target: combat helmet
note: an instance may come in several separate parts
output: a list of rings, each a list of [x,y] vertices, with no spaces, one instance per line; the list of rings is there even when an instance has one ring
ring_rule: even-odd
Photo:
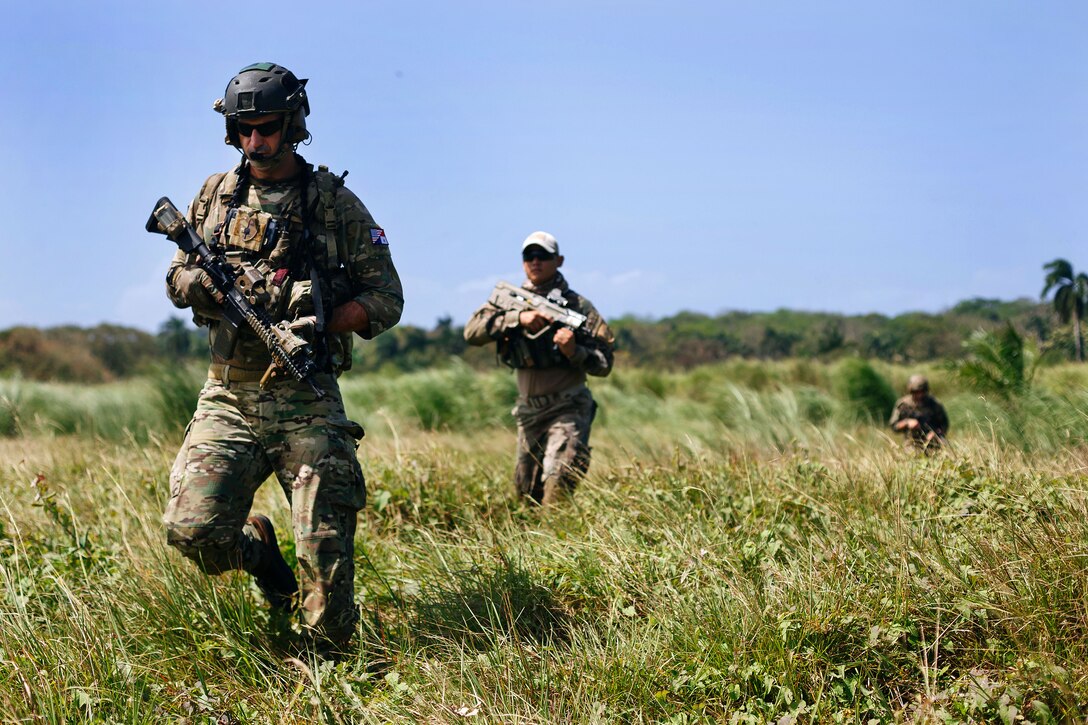
[[[284,126],[283,133],[284,145],[294,145],[304,141],[309,137],[304,118],[311,112],[305,88],[308,79],[299,79],[288,69],[275,63],[265,62],[250,65],[242,69],[229,82],[222,97],[213,104],[214,109],[225,116],[226,132],[225,143],[241,149],[237,126],[238,119],[263,114],[284,113]]]
[[[910,377],[908,381],[908,392],[912,393],[917,392],[923,392],[928,393],[929,389],[929,384],[928,380],[924,375],[916,374]]]

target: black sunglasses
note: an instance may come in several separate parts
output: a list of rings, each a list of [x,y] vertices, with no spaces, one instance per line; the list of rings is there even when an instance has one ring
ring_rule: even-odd
[[[282,127],[282,119],[277,119],[260,124],[254,125],[244,125],[238,122],[237,127],[239,134],[245,137],[249,137],[255,130],[263,137],[269,137],[280,131]]]
[[[535,260],[544,261],[550,261],[555,259],[556,255],[542,250],[531,250],[522,253],[523,261],[527,262]]]

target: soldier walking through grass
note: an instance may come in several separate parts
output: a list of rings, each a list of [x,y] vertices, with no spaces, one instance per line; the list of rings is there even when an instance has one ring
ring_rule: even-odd
[[[556,324],[552,316],[539,310],[504,309],[491,300],[478,309],[464,327],[465,340],[474,345],[497,344],[499,359],[517,371],[518,397],[514,413],[518,426],[517,457],[514,477],[516,492],[539,504],[552,504],[571,494],[590,463],[590,431],[597,406],[586,384],[587,375],[608,376],[613,364],[613,334],[589,300],[573,291],[559,270],[564,261],[554,235],[537,231],[522,242],[522,258],[526,280],[521,287],[585,316],[577,331]]]
[[[252,330],[225,323],[221,294],[193,257],[179,250],[167,272],[167,293],[176,307],[192,307],[195,323],[208,328],[211,351],[210,372],[170,475],[170,496],[164,517],[168,542],[210,575],[240,568],[250,573],[273,608],[287,612],[300,607],[307,641],[320,650],[343,648],[354,633],[358,616],[354,595],[353,547],[357,516],[366,499],[365,482],[355,453],[363,429],[346,417],[336,377],[350,366],[353,333],[369,339],[397,324],[403,305],[402,289],[385,234],[359,199],[323,166],[316,170],[295,152],[298,144],[309,138],[305,118],[310,113],[305,80],[273,62],[244,67],[230,82],[214,108],[225,116],[226,141],[243,155],[235,169],[209,177],[188,209],[187,220],[209,247],[264,290],[258,301],[272,321],[286,326],[312,347],[319,391],[275,369],[267,346]],[[273,472],[290,504],[299,580],[284,559],[270,518],[249,515],[256,490]]]

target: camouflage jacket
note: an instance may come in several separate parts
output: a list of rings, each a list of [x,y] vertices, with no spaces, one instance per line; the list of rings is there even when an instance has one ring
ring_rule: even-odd
[[[949,426],[949,421],[944,407],[932,396],[926,395],[920,404],[916,405],[911,395],[907,395],[897,401],[888,424],[893,427],[899,422],[909,418],[913,418],[919,421],[920,425],[912,431],[902,431],[916,439],[923,439],[931,431],[942,437],[946,437]]]
[[[499,356],[517,369],[519,393],[523,398],[556,393],[585,383],[587,375],[606,376],[610,373],[613,363],[614,336],[608,325],[588,299],[572,290],[560,272],[547,286],[537,287],[526,281],[521,286],[543,296],[558,288],[570,308],[587,316],[587,323],[576,333],[576,352],[570,360],[555,348],[551,333],[546,333],[533,341],[525,339],[519,320],[519,312],[502,310],[489,302],[480,307],[464,326],[464,337],[469,344],[480,345],[496,342]],[[514,355],[514,346],[522,346],[526,354]]]
[[[224,252],[231,263],[249,262],[267,277],[272,298],[266,307],[273,321],[290,320],[314,314],[310,270],[316,265],[326,321],[335,307],[353,299],[365,308],[371,327],[359,333],[368,340],[398,323],[403,305],[402,288],[385,235],[361,201],[335,176],[322,167],[315,171],[303,161],[304,174],[281,182],[266,183],[250,178],[241,206],[229,216],[231,201],[239,182],[238,169],[209,177],[187,211],[187,219],[213,250]],[[167,272],[167,294],[178,308],[193,307],[195,323],[208,326],[210,341],[222,334],[220,309],[198,280],[202,273],[189,256],[178,250]],[[271,358],[265,346],[250,329],[242,327],[231,359],[217,359],[213,353],[213,362],[257,370],[267,367]],[[352,333],[326,333],[325,341],[332,370],[338,373],[351,367]],[[302,247],[304,224],[310,231],[309,249]],[[308,179],[304,194],[301,178]],[[301,209],[303,197],[308,209]]]

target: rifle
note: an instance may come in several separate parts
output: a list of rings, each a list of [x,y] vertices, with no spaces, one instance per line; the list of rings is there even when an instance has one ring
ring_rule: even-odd
[[[325,398],[326,392],[314,381],[318,371],[312,349],[308,343],[289,329],[286,322],[274,324],[262,306],[268,297],[265,278],[252,267],[239,270],[211,250],[167,197],[161,197],[156,204],[145,227],[148,232],[163,234],[176,244],[184,253],[196,255],[199,265],[208,275],[214,286],[223,296],[223,323],[227,328],[227,339],[234,340],[243,320],[267,346],[273,361],[261,381],[263,387],[277,366],[299,381],[307,383],[319,398]]]
[[[567,307],[567,302],[558,289],[553,289],[547,297],[532,292],[503,281],[499,281],[489,297],[489,302],[497,308],[508,311],[518,311],[535,310],[552,318],[553,324],[570,328],[577,333],[588,320],[587,316]],[[532,335],[526,334],[526,338],[535,339],[543,334],[553,326],[549,326]]]

